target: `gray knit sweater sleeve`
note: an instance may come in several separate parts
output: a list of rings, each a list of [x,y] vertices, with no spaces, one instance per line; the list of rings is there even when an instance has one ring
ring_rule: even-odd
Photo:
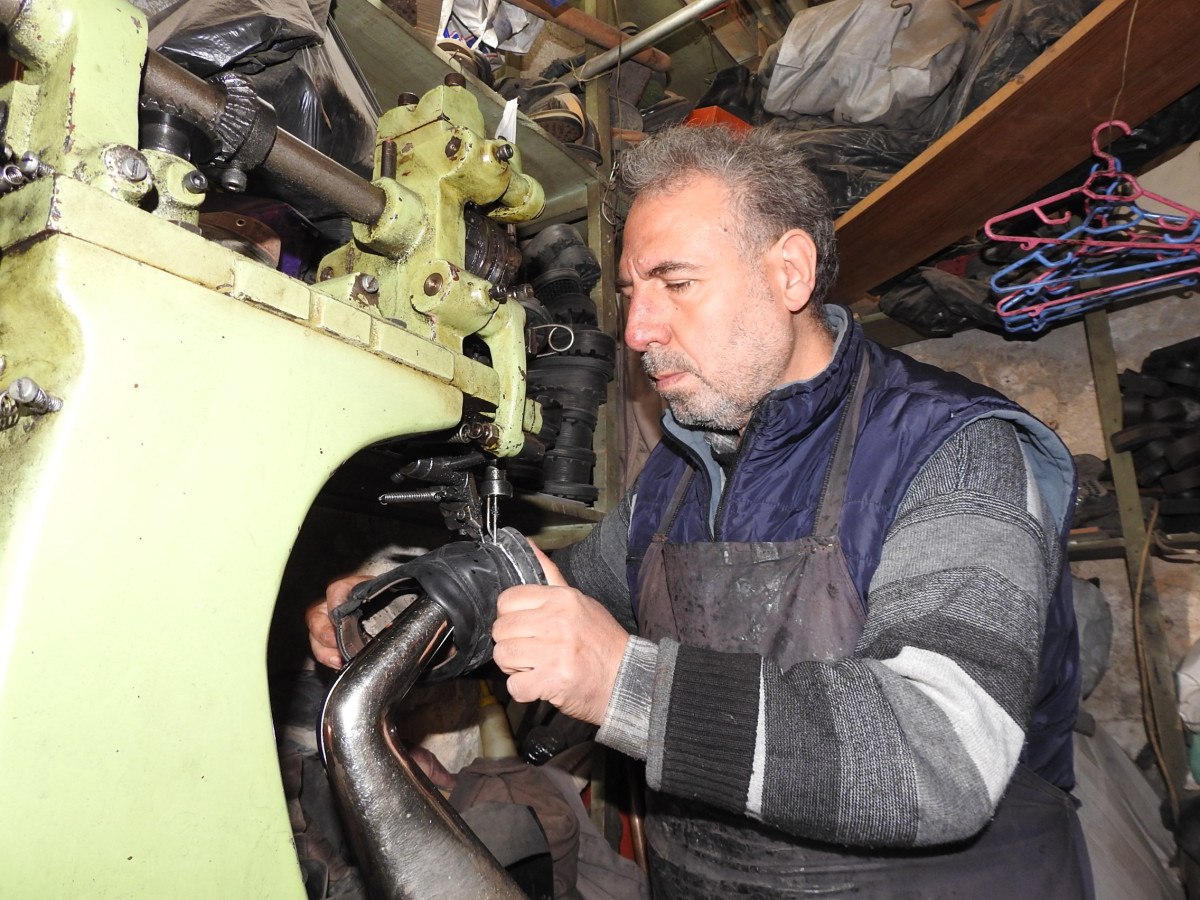
[[[883,545],[881,560],[869,588],[867,621],[854,656],[835,662],[803,662],[785,671],[764,657],[637,640],[630,643],[599,740],[646,760],[649,786],[744,814],[800,836],[856,846],[924,846],[969,838],[988,822],[1017,762],[1035,687],[1044,619],[1060,566],[1056,529],[1035,486],[1012,424],[987,418],[965,427],[928,461],[909,488]]]
[[[631,633],[636,631],[636,622],[632,610],[626,570],[626,556],[633,498],[632,491],[593,528],[583,540],[552,554],[552,559],[559,568],[568,583],[604,604],[617,620]]]

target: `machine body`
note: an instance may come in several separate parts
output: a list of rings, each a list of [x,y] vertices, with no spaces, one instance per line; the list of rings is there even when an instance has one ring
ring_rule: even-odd
[[[379,198],[380,217],[355,224],[356,239],[328,259],[324,277],[309,284],[203,238],[195,227],[207,185],[195,162],[159,149],[138,149],[139,85],[188,83],[147,55],[145,17],[120,0],[0,0],[0,23],[24,76],[0,89],[5,144],[37,163],[0,193],[0,785],[5,807],[0,843],[6,895],[17,897],[305,897],[280,781],[264,660],[273,604],[297,530],[318,492],[341,462],[374,442],[460,428],[468,406],[489,454],[511,456],[540,425],[540,410],[525,398],[522,308],[466,269],[461,221],[466,204],[503,224],[538,214],[541,188],[520,170],[520,155],[482,137],[467,90],[451,83],[406,110],[386,115],[374,187],[364,181],[359,197]],[[421,165],[389,172],[384,141],[408,141]],[[461,351],[472,334],[491,350],[487,363]],[[266,151],[294,164],[296,148],[280,137]],[[203,119],[213,95],[200,93],[190,112]],[[450,136],[460,141],[461,160],[444,153]],[[423,150],[435,131],[441,157]],[[439,290],[426,291],[433,273],[443,276]]]

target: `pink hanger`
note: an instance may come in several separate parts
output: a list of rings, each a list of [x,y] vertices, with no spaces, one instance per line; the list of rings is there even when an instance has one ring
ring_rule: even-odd
[[[1139,184],[1135,177],[1123,171],[1118,158],[1100,149],[1100,137],[1107,129],[1115,129],[1128,136],[1132,130],[1125,121],[1115,120],[1099,125],[1092,134],[1092,153],[1106,165],[1095,167],[1082,185],[995,216],[985,223],[984,230],[989,238],[996,241],[1018,243],[1024,251],[1040,245],[1061,244],[1085,247],[1110,248],[1130,248],[1200,252],[1200,212],[1147,190]],[[995,225],[1033,215],[1040,224],[1051,226],[1069,226],[1073,216],[1071,210],[1062,208],[1069,202],[1083,199],[1083,220],[1085,225],[1094,214],[1104,218],[1111,212],[1119,227],[1123,216],[1131,216],[1128,236],[1118,227],[1103,232],[1123,235],[1115,238],[1089,237],[1086,227],[1067,228],[1063,234],[1052,236],[1008,233],[996,230]],[[1137,205],[1136,201],[1144,197],[1161,204],[1171,211],[1165,214],[1150,213]],[[1170,240],[1172,233],[1182,239]]]

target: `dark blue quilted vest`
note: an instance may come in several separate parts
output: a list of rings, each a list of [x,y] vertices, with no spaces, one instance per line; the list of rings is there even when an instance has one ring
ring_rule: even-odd
[[[628,578],[636,611],[638,567],[662,514],[687,466],[698,470],[669,535],[672,542],[718,541],[747,542],[791,541],[810,535],[841,408],[863,353],[870,355],[870,375],[840,523],[840,541],[856,585],[864,598],[879,561],[884,537],[912,480],[931,455],[956,431],[980,417],[997,416],[1015,423],[1042,493],[1059,523],[1063,550],[1063,574],[1050,606],[1039,669],[1039,681],[1022,760],[1050,782],[1069,790],[1074,784],[1071,735],[1079,702],[1080,680],[1077,634],[1064,547],[1074,503],[1074,471],[1069,452],[1049,428],[995,391],[868,342],[840,308],[830,307],[827,313],[843,330],[830,366],[815,378],[779,388],[762,401],[743,439],[722,499],[714,496],[707,473],[716,463],[695,448],[699,437],[668,420],[666,436],[650,456],[638,481],[629,537]]]

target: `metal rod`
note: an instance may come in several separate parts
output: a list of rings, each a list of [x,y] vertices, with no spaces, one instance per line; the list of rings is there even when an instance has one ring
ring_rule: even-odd
[[[362,223],[375,224],[384,212],[385,196],[382,190],[282,129],[276,128],[275,139],[262,167],[287,184]],[[224,92],[196,77],[152,49],[147,55],[142,86],[144,96],[188,111],[213,127],[224,109]],[[3,23],[4,6],[0,5],[0,23]],[[0,0],[2,4],[16,0]]]
[[[372,897],[458,900],[462,897],[525,900],[525,895],[437,791],[391,734],[386,711],[407,693],[447,637],[450,627],[444,610],[432,600],[422,595],[348,666],[331,689],[323,709],[320,729],[325,765],[358,861],[363,869]]]
[[[604,72],[641,50],[652,45],[705,14],[728,2],[728,0],[696,0],[636,34],[616,47],[589,60],[573,75],[565,76],[562,80],[572,85],[583,82]]]

